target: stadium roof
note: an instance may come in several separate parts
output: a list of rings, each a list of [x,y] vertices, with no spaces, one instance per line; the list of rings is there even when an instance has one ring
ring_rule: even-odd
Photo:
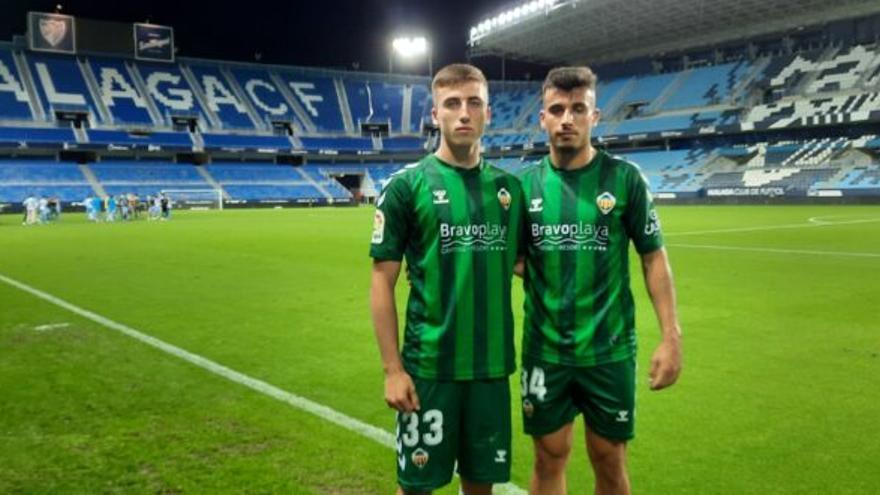
[[[789,31],[834,21],[880,13],[880,1],[876,0],[535,0],[513,5],[504,11],[486,19],[470,29],[469,45],[473,56],[494,54],[516,59],[548,64],[579,63],[601,64],[713,45]]]

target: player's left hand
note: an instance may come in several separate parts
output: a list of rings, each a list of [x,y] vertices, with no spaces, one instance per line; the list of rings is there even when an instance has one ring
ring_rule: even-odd
[[[650,373],[650,386],[651,390],[660,390],[668,387],[674,384],[677,380],[681,371],[682,365],[681,340],[677,337],[670,339],[664,339],[658,347],[652,357]]]

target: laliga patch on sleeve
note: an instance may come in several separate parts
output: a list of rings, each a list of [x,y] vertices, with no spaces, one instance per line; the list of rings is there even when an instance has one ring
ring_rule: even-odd
[[[372,244],[382,244],[384,237],[385,217],[382,211],[377,209],[375,213],[372,237]]]

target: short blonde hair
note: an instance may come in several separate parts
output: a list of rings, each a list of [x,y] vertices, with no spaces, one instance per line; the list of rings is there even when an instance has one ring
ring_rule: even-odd
[[[488,91],[488,82],[483,73],[479,68],[469,64],[451,64],[440,69],[433,78],[431,86],[432,94],[438,89],[454,86],[468,82],[476,82],[485,85]]]

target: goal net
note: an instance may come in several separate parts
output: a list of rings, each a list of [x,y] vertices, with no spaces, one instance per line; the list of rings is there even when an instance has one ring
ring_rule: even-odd
[[[223,209],[223,192],[219,189],[204,189],[165,189],[160,192],[168,196],[175,208],[200,209]]]

